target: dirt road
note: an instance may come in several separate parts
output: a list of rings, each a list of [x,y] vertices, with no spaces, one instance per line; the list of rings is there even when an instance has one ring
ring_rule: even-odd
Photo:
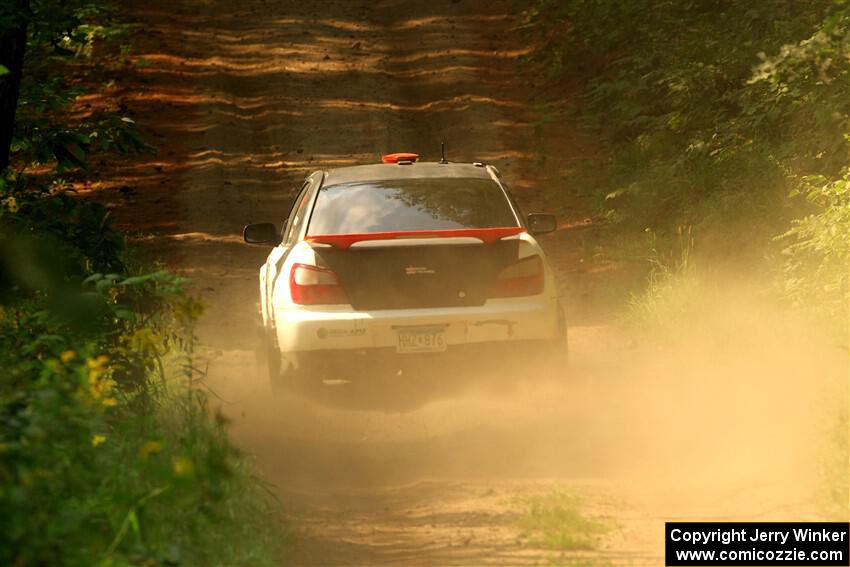
[[[705,491],[707,479],[725,476],[729,463],[699,457],[718,444],[703,428],[681,427],[694,419],[738,408],[658,373],[635,369],[615,337],[582,311],[581,290],[589,280],[576,277],[580,259],[570,246],[577,238],[565,228],[547,243],[559,262],[570,309],[583,315],[571,332],[572,367],[570,377],[509,377],[478,369],[452,369],[429,375],[409,373],[365,385],[335,384],[274,399],[254,359],[254,316],[258,269],[267,251],[242,245],[239,231],[245,223],[282,220],[304,174],[321,167],[376,162],[382,152],[414,151],[436,160],[441,140],[448,142],[449,159],[497,164],[528,209],[544,207],[551,180],[539,170],[531,102],[536,87],[526,76],[516,79],[524,48],[512,31],[514,3],[506,0],[360,1],[226,0],[133,0],[131,11],[140,22],[136,90],[126,93],[127,104],[166,151],[133,169],[133,198],[115,207],[124,224],[155,234],[152,242],[169,264],[190,277],[210,307],[198,334],[208,353],[211,383],[234,422],[235,435],[276,489],[297,533],[291,565],[547,565],[552,552],[540,549],[513,525],[521,497],[554,489],[580,492],[590,515],[610,518],[618,528],[594,551],[565,558],[570,561],[661,564],[657,529],[666,517],[709,510],[718,517],[740,510],[745,487],[749,512],[770,510],[779,492],[794,513],[801,509],[785,488],[806,471],[790,466],[778,482],[762,482],[767,470],[777,471],[775,459],[757,461],[780,441],[755,452],[746,437],[723,443],[727,456],[750,454],[754,465]],[[661,391],[690,403],[663,413],[664,399],[647,393]],[[700,464],[683,485],[675,465],[687,458]],[[565,224],[580,223],[586,215],[578,201]],[[561,132],[560,149],[570,153],[570,133]],[[658,436],[678,425],[678,436]],[[632,501],[636,481],[645,489]]]

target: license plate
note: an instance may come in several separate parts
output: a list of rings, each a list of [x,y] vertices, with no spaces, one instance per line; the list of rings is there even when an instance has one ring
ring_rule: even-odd
[[[415,328],[398,330],[397,335],[397,353],[442,352],[446,350],[445,328],[441,327],[437,328],[431,327],[426,328]]]

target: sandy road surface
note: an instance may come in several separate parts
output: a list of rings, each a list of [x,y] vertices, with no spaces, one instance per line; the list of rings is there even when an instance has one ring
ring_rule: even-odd
[[[661,367],[643,353],[628,354],[604,327],[575,327],[571,330],[572,369],[569,376],[506,376],[491,369],[449,369],[424,374],[413,372],[363,385],[324,386],[274,399],[254,359],[254,310],[257,270],[267,251],[243,246],[239,234],[243,223],[282,220],[303,176],[318,167],[373,162],[385,151],[416,151],[434,160],[441,140],[449,141],[449,157],[460,161],[483,160],[497,165],[530,209],[544,203],[534,185],[546,182],[536,170],[528,101],[535,87],[515,79],[517,60],[524,50],[510,30],[512,3],[440,0],[430,2],[246,0],[133,0],[132,10],[141,23],[139,54],[145,61],[137,91],[127,95],[129,105],[168,151],[136,172],[139,195],[117,212],[126,224],[157,233],[156,244],[170,264],[191,277],[210,307],[199,334],[209,353],[211,381],[235,424],[235,434],[276,488],[299,534],[290,562],[295,565],[546,565],[552,552],[538,549],[513,526],[517,498],[555,488],[583,493],[589,515],[608,517],[617,528],[596,551],[566,559],[619,564],[661,564],[658,530],[666,517],[731,516],[742,510],[757,517],[798,516],[810,505],[809,495],[786,489],[810,473],[794,450],[781,457],[782,434],[799,435],[796,419],[777,426],[780,433],[763,435],[774,414],[756,403],[758,418],[705,425],[718,416],[740,416],[753,411],[752,393],[766,384],[721,383],[724,396],[694,385],[694,380],[749,370],[748,361],[732,356],[725,363],[703,350],[667,359]],[[580,279],[568,279],[575,269],[569,230],[547,242],[562,264],[568,296],[575,304]],[[782,394],[799,393],[793,379]],[[681,381],[682,367],[695,374]]]

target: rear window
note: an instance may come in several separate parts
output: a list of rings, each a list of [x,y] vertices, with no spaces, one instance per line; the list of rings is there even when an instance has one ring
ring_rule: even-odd
[[[490,179],[428,178],[378,181],[335,185],[322,188],[318,194],[308,229],[307,235],[340,234],[478,228],[511,227],[519,225],[501,188]]]

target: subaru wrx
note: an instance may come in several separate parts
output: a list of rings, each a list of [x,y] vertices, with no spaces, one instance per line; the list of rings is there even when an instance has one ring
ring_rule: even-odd
[[[555,216],[544,214],[523,215],[495,167],[479,163],[420,162],[416,154],[390,154],[380,163],[316,171],[306,178],[281,229],[270,223],[250,224],[243,229],[245,242],[273,246],[259,274],[259,306],[263,342],[272,381],[285,384],[296,377],[331,378],[374,360],[464,356],[548,357],[561,355],[566,350],[566,325],[552,268],[536,236],[556,229]]]

